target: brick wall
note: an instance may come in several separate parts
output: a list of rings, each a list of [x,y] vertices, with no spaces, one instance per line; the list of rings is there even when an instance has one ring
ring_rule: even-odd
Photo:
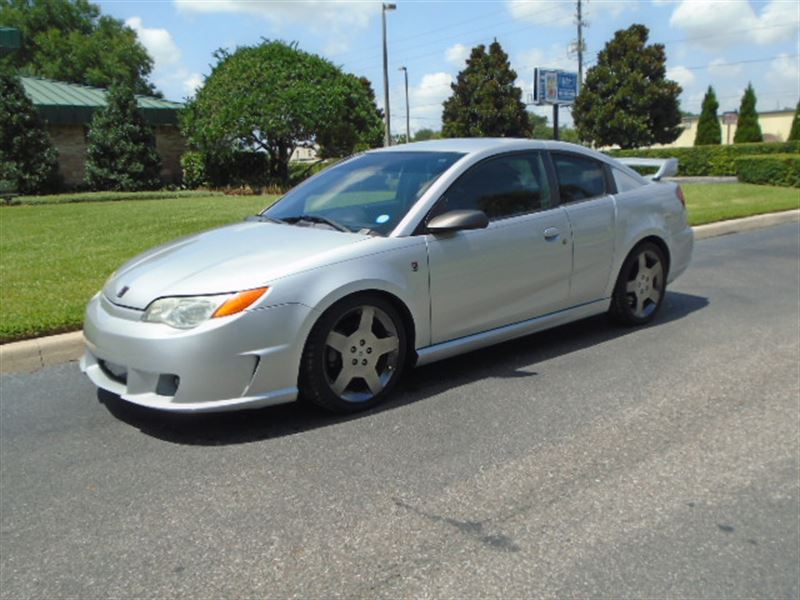
[[[182,174],[180,162],[180,157],[184,153],[186,144],[184,138],[181,134],[179,128],[174,126],[158,126],[155,128],[156,140],[156,149],[161,158],[162,162],[161,179],[166,183],[180,183]]]
[[[48,130],[52,141],[59,154],[59,168],[66,188],[83,187],[85,178],[86,147],[86,126],[71,124],[67,125],[55,124],[50,124]],[[181,177],[180,157],[185,150],[185,141],[178,128],[174,126],[156,126],[155,130],[156,140],[156,149],[161,158],[162,163],[161,178],[164,183],[180,183]]]
[[[71,188],[80,186],[84,183],[86,151],[85,126],[80,124],[58,125],[51,124],[48,128],[49,135],[59,155],[59,168],[66,188]]]

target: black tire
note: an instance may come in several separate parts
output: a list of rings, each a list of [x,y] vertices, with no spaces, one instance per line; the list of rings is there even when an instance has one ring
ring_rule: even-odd
[[[654,319],[663,303],[666,288],[667,264],[663,251],[653,242],[643,242],[634,248],[624,262],[618,276],[612,296],[609,314],[614,321],[624,325],[643,325]],[[641,268],[644,263],[645,269]]]
[[[360,294],[343,299],[325,312],[313,327],[306,342],[300,368],[299,385],[301,397],[326,410],[338,413],[353,413],[371,408],[386,398],[398,382],[405,364],[407,352],[407,336],[403,320],[390,302],[375,294]],[[370,320],[369,326],[364,325]]]

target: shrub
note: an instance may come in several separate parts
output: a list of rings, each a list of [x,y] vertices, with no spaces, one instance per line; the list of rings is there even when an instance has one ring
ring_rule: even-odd
[[[734,144],[759,142],[763,141],[762,133],[758,119],[758,114],[756,108],[756,95],[750,82],[743,95],[740,106],[736,131],[734,135]]]
[[[161,160],[155,149],[154,131],[145,122],[138,110],[137,102],[131,87],[123,85],[113,85],[106,96],[107,106],[96,111],[91,124],[88,139],[86,167],[86,182],[92,190],[138,191],[158,188],[161,184],[160,178]]]
[[[234,151],[216,154],[197,151],[187,151],[181,158],[184,186],[191,189],[199,187],[228,188],[263,188],[273,184],[269,172],[269,161],[268,156],[265,152],[243,151]]]
[[[55,190],[59,185],[57,154],[31,100],[26,95],[19,78],[8,74],[0,74],[0,177],[8,191],[23,193],[36,193]]]
[[[194,189],[207,186],[208,184],[206,176],[204,156],[201,152],[193,151],[187,151],[181,156],[182,178],[183,186],[189,189]]]
[[[709,86],[702,104],[702,111],[698,122],[698,126],[694,143],[695,146],[710,145],[721,145],[721,127],[717,113],[719,106],[713,87]]]
[[[800,154],[774,154],[770,155],[756,155],[736,158],[737,171],[740,181],[757,184],[772,185],[800,188]]]
[[[715,146],[717,145],[689,147],[624,150],[616,150],[608,153],[613,156],[618,157],[677,158],[679,162],[678,176],[730,176],[737,175],[736,158],[743,156],[767,154],[795,154],[800,153],[800,142],[796,141],[789,142],[757,143]]]
[[[800,140],[800,101],[798,101],[793,119],[791,129],[787,140]]]

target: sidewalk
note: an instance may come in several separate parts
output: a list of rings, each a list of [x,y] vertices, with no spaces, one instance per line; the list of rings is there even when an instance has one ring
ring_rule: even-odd
[[[19,372],[32,372],[48,366],[79,359],[83,352],[83,337],[81,331],[10,343],[0,346],[0,374]],[[697,226],[693,228],[696,240],[773,226],[794,221],[800,223],[800,210],[792,210]]]

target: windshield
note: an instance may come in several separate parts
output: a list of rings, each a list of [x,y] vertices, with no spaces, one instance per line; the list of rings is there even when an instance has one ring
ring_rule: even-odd
[[[445,152],[401,152],[367,153],[325,171],[313,179],[290,191],[271,207],[262,213],[265,217],[293,223],[315,224],[324,226],[341,225],[341,229],[355,232],[364,230],[384,235],[393,229],[434,181],[464,154]]]

